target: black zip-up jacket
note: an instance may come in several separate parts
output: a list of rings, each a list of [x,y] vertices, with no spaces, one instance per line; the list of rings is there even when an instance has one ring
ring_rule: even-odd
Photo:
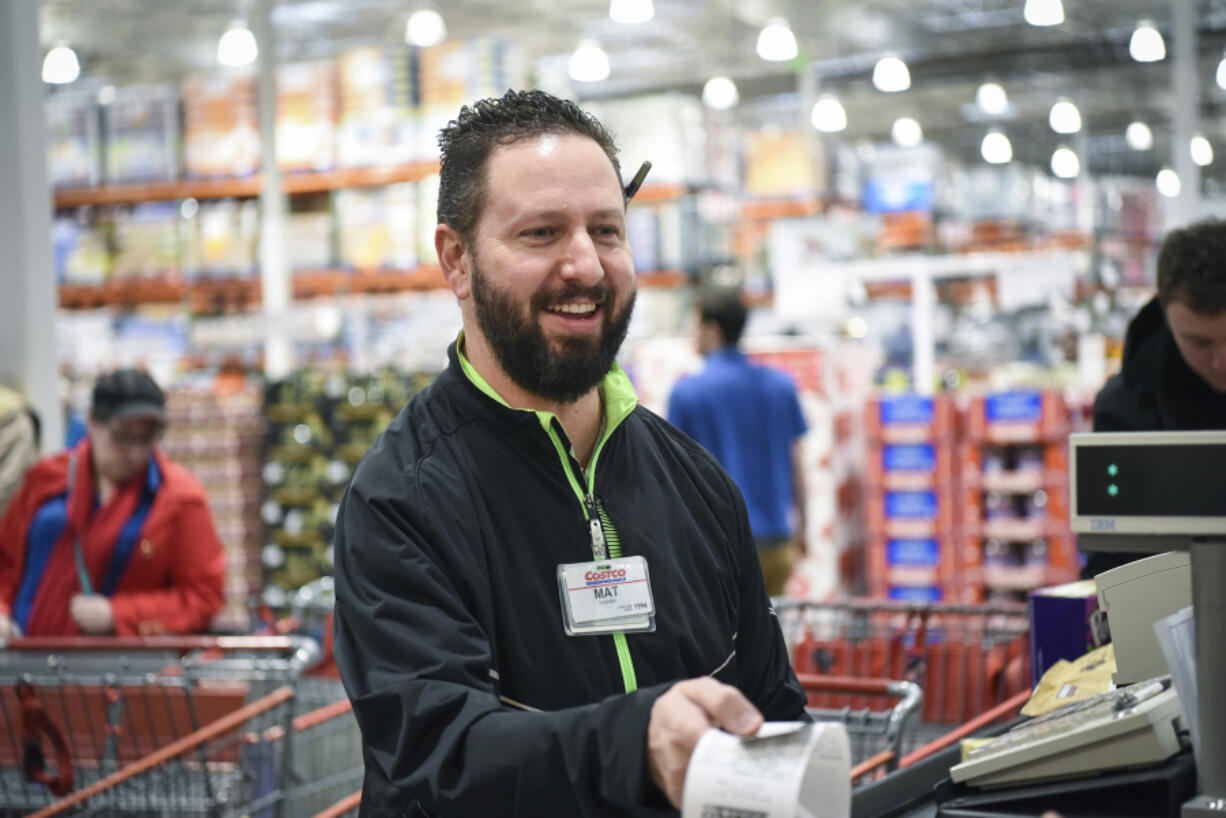
[[[469,378],[453,343],[448,368],[403,410],[357,467],[338,516],[335,544],[337,662],[362,732],[366,768],[361,814],[487,818],[491,816],[675,816],[649,777],[645,752],[646,730],[653,701],[675,681],[708,675],[739,688],[771,720],[803,719],[804,697],[765,592],[743,501],[730,478],[710,455],[651,411],[622,400],[623,416],[593,454],[594,482],[586,481],[555,418],[506,406]],[[593,559],[584,493],[591,487],[613,552],[646,557],[656,609],[655,632],[571,637],[564,634],[556,566]],[[611,426],[618,419],[610,389],[629,382],[617,366],[604,386]],[[627,674],[618,648],[621,641],[633,669]]]
[[[1156,296],[1133,317],[1126,334],[1121,371],[1109,379],[1096,397],[1093,410],[1093,431],[1161,431],[1226,429],[1226,394],[1217,392],[1188,366],[1177,346]],[[1090,578],[1099,573],[1145,556],[1139,553],[1090,552],[1082,572],[1082,578]]]

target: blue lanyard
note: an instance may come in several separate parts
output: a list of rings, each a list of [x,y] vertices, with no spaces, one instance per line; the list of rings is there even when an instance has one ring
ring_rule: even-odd
[[[161,477],[155,458],[151,455],[148,461],[148,471],[139,504],[122,528],[109,562],[106,574],[98,592],[109,598],[113,593],[129,561],[139,534],[147,518],[155,495],[160,485]],[[83,547],[75,530],[73,534],[74,555],[82,594],[91,595],[95,592],[85,564]],[[68,480],[68,495],[71,496],[77,463],[75,453],[70,457]]]

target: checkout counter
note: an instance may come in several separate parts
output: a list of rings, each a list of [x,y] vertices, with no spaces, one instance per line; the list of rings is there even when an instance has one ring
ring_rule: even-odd
[[[1039,816],[1051,809],[1066,818],[1122,816],[1196,818],[1226,818],[1226,652],[1226,432],[1077,433],[1070,438],[1071,525],[1081,549],[1136,553],[1138,557],[1163,552],[1185,552],[1189,555],[1192,604],[1195,622],[1197,750],[1179,749],[1185,742],[1172,745],[1179,722],[1170,714],[1175,692],[1154,684],[1117,692],[1097,707],[1115,711],[1095,721],[1094,730],[1113,720],[1140,720],[1146,710],[1155,724],[1161,711],[1167,719],[1145,740],[1166,740],[1165,760],[1143,767],[1013,784],[1002,773],[993,787],[976,787],[950,780],[950,770],[962,760],[958,742],[855,792],[852,801],[852,818],[1002,818],[1006,816]],[[1021,726],[1013,735],[1042,732],[1034,721],[1020,719],[978,732],[977,737],[996,736]],[[1115,627],[1153,627],[1150,617],[1133,610],[1108,617]],[[1108,740],[1065,752],[1070,764],[1090,753],[1112,751]],[[1178,558],[1149,560],[1155,575],[1177,576]],[[1060,771],[1059,760],[1027,757],[1029,763]],[[1065,717],[1055,734],[1072,741]],[[1128,579],[1139,573],[1136,562],[1125,567]],[[1092,726],[1078,722],[1077,730]]]

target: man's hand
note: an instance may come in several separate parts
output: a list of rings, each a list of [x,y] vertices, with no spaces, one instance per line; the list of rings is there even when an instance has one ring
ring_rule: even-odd
[[[0,613],[0,643],[5,643],[12,639],[20,638],[22,635],[21,629],[17,624],[9,615]]]
[[[734,734],[744,736],[753,735],[763,723],[763,716],[738,689],[709,678],[680,681],[658,698],[652,707],[647,734],[647,750],[652,778],[675,808],[681,809],[686,773],[691,755],[702,734],[711,727],[718,727]]]
[[[114,629],[114,622],[110,600],[103,596],[77,594],[70,600],[70,615],[83,632],[90,635],[106,635],[112,633]]]

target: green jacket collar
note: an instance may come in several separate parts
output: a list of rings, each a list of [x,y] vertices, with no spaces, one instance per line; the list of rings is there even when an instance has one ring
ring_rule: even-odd
[[[628,376],[618,363],[614,362],[610,370],[598,387],[604,399],[606,422],[599,444],[624,420],[633,412],[638,402],[637,394]],[[502,405],[520,411],[531,411],[536,415],[540,424],[547,432],[551,431],[556,415],[549,411],[524,409],[512,406],[477,372],[464,353],[464,334],[462,329],[456,341],[456,353],[465,376],[481,391]]]

